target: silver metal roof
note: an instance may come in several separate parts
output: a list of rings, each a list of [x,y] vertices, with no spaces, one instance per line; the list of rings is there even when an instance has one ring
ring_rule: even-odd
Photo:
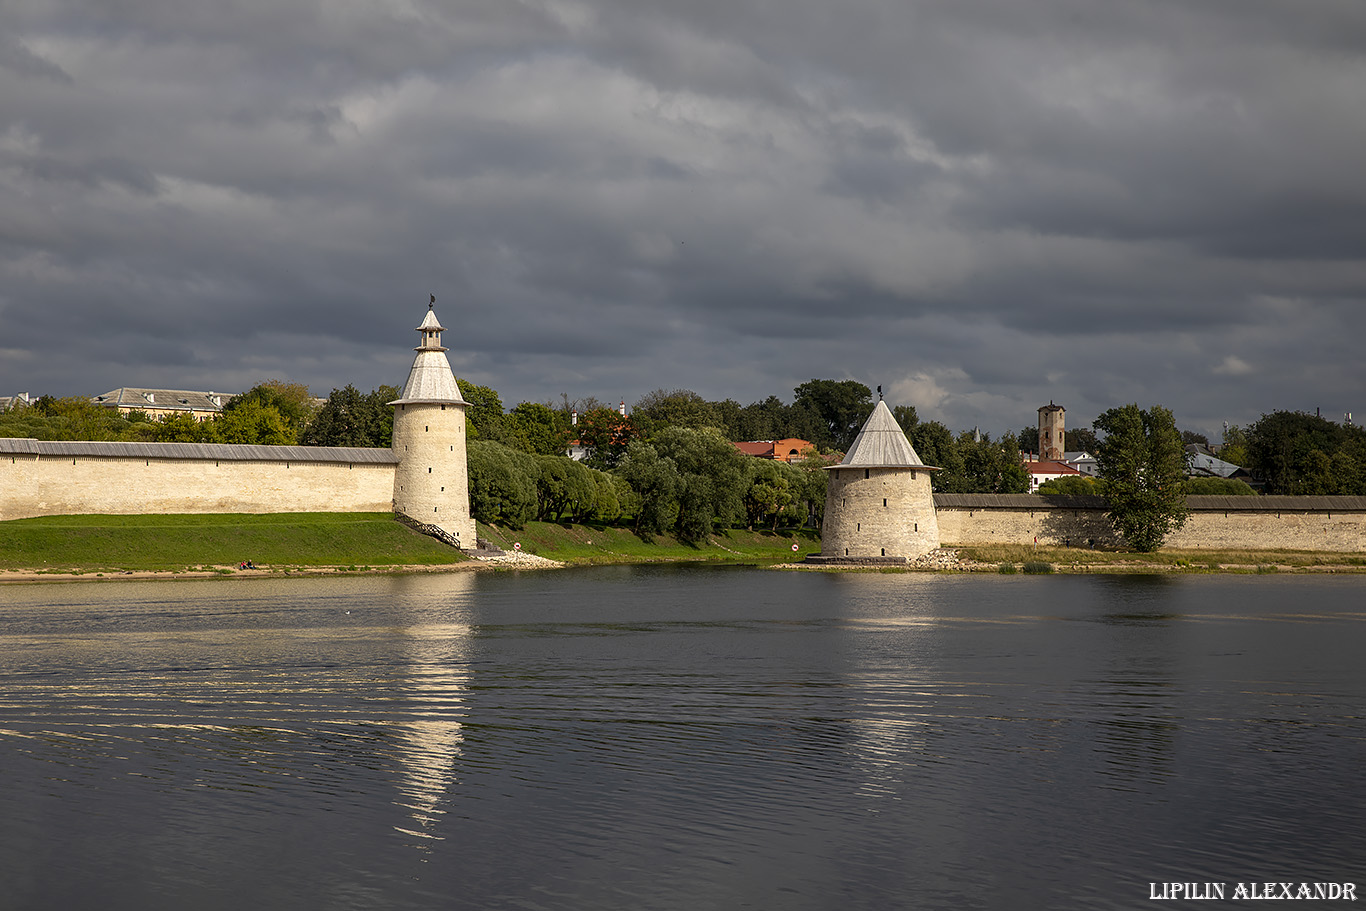
[[[218,413],[235,394],[206,391],[158,389],[138,387],[120,387],[103,394],[91,397],[91,403],[108,407]]]
[[[146,459],[342,463],[395,464],[400,460],[390,448],[281,446],[199,443],[113,442],[79,441],[40,441],[32,439],[0,438],[0,454],[35,455],[41,457],[85,457]]]
[[[883,400],[879,400],[857,437],[840,463],[829,468],[858,467],[901,467],[937,470],[923,464],[918,455]]]
[[[388,404],[395,405],[415,403],[467,404],[461,395],[438,335],[432,340],[425,334],[434,330],[438,333],[443,330],[430,307],[417,331],[424,333],[422,345],[415,349],[417,353],[400,398]]]
[[[420,349],[418,353],[399,399],[388,404],[425,403],[442,403],[467,404],[461,394],[444,351],[432,349]]]

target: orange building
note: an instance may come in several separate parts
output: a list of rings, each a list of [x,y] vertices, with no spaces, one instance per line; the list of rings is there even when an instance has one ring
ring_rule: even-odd
[[[732,444],[743,453],[759,458],[790,463],[800,461],[809,453],[815,453],[815,446],[808,441],[795,438],[789,438],[778,440],[736,442]]]

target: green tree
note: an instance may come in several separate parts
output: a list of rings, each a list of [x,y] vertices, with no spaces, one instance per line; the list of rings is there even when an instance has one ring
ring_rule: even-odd
[[[682,486],[682,479],[673,460],[661,457],[653,446],[640,440],[630,442],[618,472],[632,491],[635,533],[643,535],[662,534],[674,525],[678,509],[678,499]]]
[[[473,428],[473,432],[469,437],[490,441],[504,442],[504,409],[498,393],[491,388],[456,378],[458,387],[468,406],[466,410],[467,427]]]
[[[289,383],[276,379],[269,379],[255,386],[243,394],[230,398],[223,407],[222,416],[229,415],[237,409],[252,403],[262,406],[273,407],[284,421],[288,431],[288,444],[298,444],[301,440],[305,429],[318,410],[306,384]]]
[[[514,407],[504,418],[502,426],[505,444],[531,454],[563,456],[568,449],[570,436],[569,421],[563,413],[544,404],[524,402]]]
[[[1036,492],[1040,495],[1064,495],[1068,496],[1089,495],[1104,495],[1104,484],[1098,479],[1083,475],[1069,475],[1064,477],[1053,478],[1041,484]]]
[[[893,417],[897,423],[908,436],[913,428],[919,424],[917,409],[912,405],[896,405],[891,410]]]
[[[798,504],[805,510],[805,517],[810,519],[819,528],[823,523],[825,503],[827,494],[829,473],[827,469],[831,463],[830,459],[809,450],[807,455],[799,462],[793,463],[800,481],[797,490]]]
[[[917,424],[907,432],[908,439],[924,464],[942,469],[931,473],[931,483],[934,491],[948,493],[968,492],[965,465],[956,440],[945,425],[936,420]]]
[[[397,400],[400,394],[396,386],[384,385],[363,395],[351,384],[342,389],[333,389],[328,399],[305,428],[301,438],[302,445],[315,446],[381,448],[391,446],[394,408],[387,403]]]
[[[630,417],[608,408],[597,408],[579,416],[578,425],[574,428],[582,445],[587,449],[585,464],[600,471],[615,468],[626,452],[631,442],[642,436]]]
[[[1005,442],[994,442],[987,433],[975,439],[973,433],[965,431],[959,435],[957,442],[958,457],[961,462],[961,477],[947,480],[957,488],[954,492],[969,493],[1024,493],[1028,491],[1028,475],[1021,463],[1014,435],[1006,434]]]
[[[748,485],[748,474],[756,460],[741,453],[715,428],[694,428],[669,427],[655,435],[650,442],[661,458],[672,461],[681,480],[675,533],[683,541],[700,542],[718,526],[725,527],[739,520],[743,514],[742,496]]]
[[[1099,447],[1099,441],[1093,429],[1082,427],[1078,428],[1065,430],[1065,451],[1072,452],[1087,452],[1094,455]],[[1033,444],[1030,448],[1031,451],[1037,447],[1037,429],[1033,434]]]
[[[564,456],[537,456],[538,474],[536,480],[539,519],[561,522],[566,513],[574,514],[592,508],[597,496],[597,488],[592,475],[592,469]]]
[[[631,410],[631,416],[646,435],[668,426],[724,428],[724,423],[717,408],[694,391],[683,389],[671,390],[657,389],[638,400]]]
[[[750,531],[760,522],[771,522],[772,529],[776,531],[779,521],[796,499],[794,492],[796,486],[795,469],[790,469],[785,463],[755,459],[756,464],[753,468],[749,485],[742,501]]]
[[[874,407],[870,388],[863,384],[852,380],[839,381],[823,379],[813,379],[794,389],[794,408],[809,410],[822,422],[820,437],[805,437],[820,447],[832,446],[846,452]]]
[[[197,421],[187,414],[165,415],[156,424],[156,442],[217,442],[217,424],[213,421]]]
[[[1159,548],[1169,533],[1183,526],[1187,516],[1183,480],[1186,466],[1185,453],[1172,413],[1164,407],[1155,405],[1145,411],[1132,404],[1107,410],[1094,421],[1095,428],[1106,435],[1096,455],[1104,482],[1111,523],[1128,544],[1139,552],[1150,552]]]
[[[83,396],[58,399],[50,396],[43,396],[30,405],[14,407],[0,413],[0,437],[15,438],[29,438],[48,441],[67,440],[105,441],[148,440],[155,438],[155,428],[142,421],[135,423],[114,409],[96,405]]]
[[[716,415],[717,421],[728,440],[740,441],[748,438],[740,436],[743,410],[737,401],[727,399],[722,401],[711,403]]]
[[[520,530],[535,514],[538,505],[536,484],[539,468],[531,457],[494,442],[474,440],[467,443],[467,456],[472,516],[485,524],[501,524]],[[530,468],[535,471],[535,476],[528,469],[527,461],[531,462]]]
[[[1350,425],[1340,425],[1316,415],[1299,412],[1278,411],[1264,416],[1246,430],[1247,467],[1267,482],[1266,492],[1273,494],[1314,494],[1329,490],[1352,495],[1366,494],[1366,485],[1357,466],[1366,463],[1366,429]]]
[[[614,475],[584,467],[591,477],[594,488],[594,494],[591,502],[580,502],[576,504],[573,518],[576,523],[583,524],[591,521],[610,522],[622,515],[625,502],[629,497],[630,491],[624,480]]]
[[[1224,432],[1222,440],[1223,444],[1218,454],[1220,460],[1245,468],[1248,464],[1248,457],[1247,436],[1238,425],[1229,425]]]
[[[732,439],[743,441],[777,439],[796,437],[810,440],[819,444],[809,430],[805,433],[792,432],[792,420],[791,409],[776,396],[770,396],[761,402],[752,403],[738,411],[736,425]]]
[[[218,441],[223,443],[261,445],[295,445],[298,439],[276,406],[263,404],[261,399],[250,399],[229,410],[225,408],[224,412],[213,419],[212,424]]]

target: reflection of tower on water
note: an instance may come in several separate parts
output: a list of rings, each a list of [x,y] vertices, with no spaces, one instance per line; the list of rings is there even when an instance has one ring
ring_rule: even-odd
[[[463,722],[468,712],[466,701],[470,683],[469,658],[470,625],[449,623],[416,625],[402,631],[408,638],[406,679],[403,689],[411,704],[410,717],[398,726],[398,759],[402,766],[403,778],[398,784],[400,796],[396,802],[408,811],[413,823],[411,827],[395,826],[400,832],[422,838],[441,838],[434,831],[452,787],[458,783],[457,765],[463,750]],[[452,586],[473,586],[469,573],[446,576]]]

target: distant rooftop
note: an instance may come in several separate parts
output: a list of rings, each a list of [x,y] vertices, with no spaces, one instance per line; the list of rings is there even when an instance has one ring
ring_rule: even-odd
[[[120,387],[103,394],[92,397],[91,402],[97,405],[113,408],[123,411],[138,410],[164,412],[211,413],[215,414],[221,412],[223,406],[236,394],[210,391],[159,389],[136,387]]]

